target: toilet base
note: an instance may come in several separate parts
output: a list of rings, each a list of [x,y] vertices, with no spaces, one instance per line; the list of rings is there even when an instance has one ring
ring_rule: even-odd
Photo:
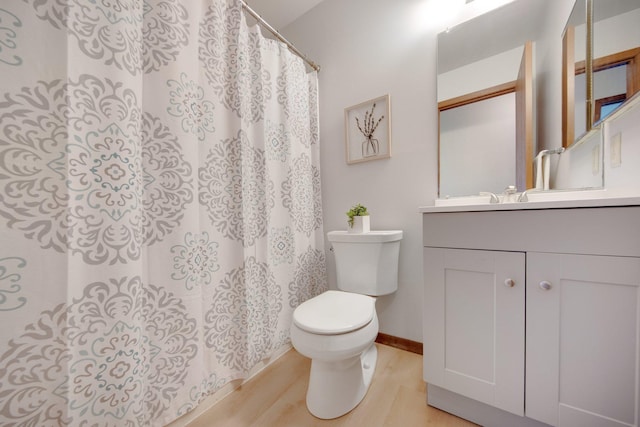
[[[373,342],[361,355],[336,362],[327,362],[312,359],[308,391],[306,400],[309,411],[318,418],[325,419],[337,418],[347,413],[357,406],[363,399],[370,385],[375,369],[377,361],[377,348]]]

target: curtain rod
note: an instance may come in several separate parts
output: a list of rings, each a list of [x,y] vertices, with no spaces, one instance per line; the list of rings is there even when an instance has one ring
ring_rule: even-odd
[[[286,44],[289,49],[294,53],[301,58],[307,63],[316,71],[320,71],[320,66],[311,60],[303,54],[290,42],[286,39],[275,29],[265,20],[248,5],[245,1],[241,0],[242,8],[245,10],[254,18],[265,28],[277,38],[277,39]]]

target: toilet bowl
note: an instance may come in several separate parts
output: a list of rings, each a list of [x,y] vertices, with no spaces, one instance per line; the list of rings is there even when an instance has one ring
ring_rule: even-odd
[[[375,231],[359,234],[336,231],[328,233],[336,261],[337,283],[338,290],[329,290],[300,304],[294,311],[291,329],[291,343],[298,352],[312,360],[306,401],[309,411],[318,418],[329,419],[340,417],[355,408],[365,396],[373,377],[377,360],[377,350],[374,343],[379,329],[377,314],[375,308],[376,296],[392,293],[397,289],[397,270],[400,241],[402,237],[402,231]]]
[[[306,401],[309,411],[318,418],[329,419],[341,416],[352,410],[362,399],[366,393],[372,378],[376,366],[377,352],[374,342],[378,332],[378,319],[375,310],[375,299],[368,296],[337,291],[328,291],[303,303],[294,314],[294,321],[291,328],[291,336],[292,344],[297,351],[312,360]],[[330,307],[350,304],[353,310],[342,311],[352,319],[335,318],[329,309],[310,322],[305,324],[304,316],[295,316],[301,313],[314,313],[325,304]],[[352,297],[363,297],[358,302]],[[315,327],[324,324],[320,331]]]

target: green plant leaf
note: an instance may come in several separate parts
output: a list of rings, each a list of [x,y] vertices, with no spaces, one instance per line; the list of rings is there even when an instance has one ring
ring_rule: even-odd
[[[352,228],[354,223],[354,219],[352,219],[356,216],[368,216],[369,214],[366,207],[360,204],[355,204],[350,210],[345,213],[348,217],[348,223],[350,228]]]

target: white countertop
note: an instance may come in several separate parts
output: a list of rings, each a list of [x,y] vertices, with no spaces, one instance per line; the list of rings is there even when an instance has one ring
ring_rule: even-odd
[[[493,211],[516,210],[548,209],[600,207],[629,206],[640,205],[640,189],[626,190],[618,190],[596,189],[598,190],[557,191],[535,192],[527,193],[529,202],[507,202],[490,204],[488,196],[475,196],[436,200],[434,205],[418,207],[420,213],[466,212],[475,211]]]

